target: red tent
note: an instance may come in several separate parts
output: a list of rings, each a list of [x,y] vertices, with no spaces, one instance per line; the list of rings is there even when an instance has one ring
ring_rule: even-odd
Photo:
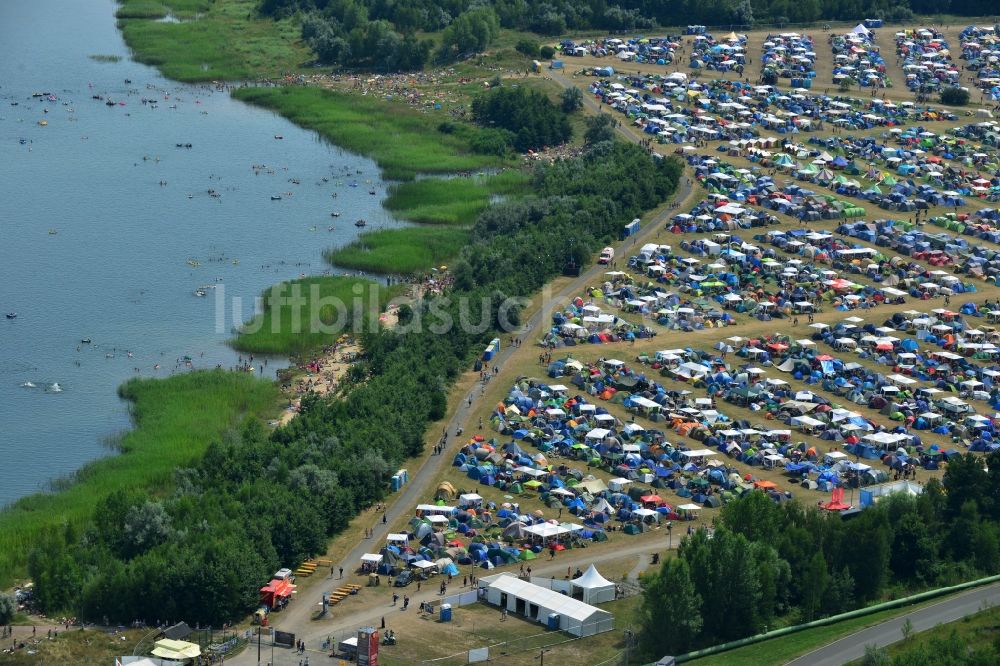
[[[820,504],[820,507],[826,510],[833,511],[840,511],[851,508],[850,505],[843,502],[844,493],[844,489],[838,487],[833,490],[831,494],[831,501],[824,504]]]
[[[272,609],[283,605],[290,599],[295,590],[296,586],[286,579],[272,579],[268,584],[260,589],[260,603]]]

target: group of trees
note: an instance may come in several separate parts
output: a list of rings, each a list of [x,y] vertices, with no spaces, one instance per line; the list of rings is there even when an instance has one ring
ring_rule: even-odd
[[[420,453],[428,425],[445,415],[448,388],[492,336],[510,297],[527,297],[560,271],[569,255],[582,262],[616,236],[621,223],[662,202],[675,188],[682,168],[676,160],[656,160],[636,146],[605,142],[594,146],[583,157],[539,169],[534,177],[539,196],[495,205],[482,215],[455,266],[456,287],[446,296],[428,297],[401,313],[401,332],[369,331],[360,336],[365,355],[345,378],[346,396],[338,400],[309,396],[303,399],[300,417],[271,433],[253,419],[211,446],[197,465],[176,471],[173,492],[162,497],[120,492],[104,497],[83,534],[56,529],[34,544],[28,564],[41,612],[68,612],[90,620],[115,622],[180,620],[214,626],[243,617],[256,605],[259,587],[281,566],[295,566],[306,557],[325,551],[326,543],[360,510],[384,498],[391,474],[408,458]],[[507,314],[509,323],[517,324],[517,308]],[[440,333],[448,319],[456,324]]]
[[[943,484],[931,478],[921,496],[892,495],[848,520],[791,502],[777,504],[761,492],[752,492],[723,507],[712,538],[702,529],[683,541],[676,559],[668,559],[649,583],[644,596],[642,644],[649,656],[674,654],[759,633],[779,621],[785,624],[810,620],[856,608],[888,596],[899,596],[924,587],[953,584],[982,575],[997,574],[1000,562],[1000,452],[983,459],[970,454],[950,461]]]
[[[385,19],[370,20],[365,7],[349,0],[329,6],[325,12],[312,12],[302,17],[302,38],[312,48],[320,62],[339,65],[352,68],[361,68],[384,72],[418,70],[423,68],[431,54],[434,45],[431,41],[418,39],[412,31],[400,33],[394,24]]]
[[[554,105],[544,93],[522,87],[500,87],[476,97],[472,103],[472,112],[474,120],[485,128],[494,130],[494,136],[508,146],[520,152],[564,144],[572,137],[572,128],[565,110],[574,111],[582,104],[582,97],[566,96],[562,98],[563,110]]]
[[[321,62],[347,67],[389,71],[421,69],[432,55],[433,42],[415,37],[419,33],[442,32],[436,58],[442,61],[483,50],[495,39],[501,27],[554,36],[581,30],[652,30],[659,26],[679,26],[696,23],[712,26],[753,26],[755,22],[767,25],[842,20],[860,20],[869,16],[902,21],[916,14],[953,14],[974,16],[990,14],[996,8],[987,0],[700,0],[676,0],[670,3],[651,0],[513,0],[260,0],[261,14],[277,17],[302,14],[302,35]]]

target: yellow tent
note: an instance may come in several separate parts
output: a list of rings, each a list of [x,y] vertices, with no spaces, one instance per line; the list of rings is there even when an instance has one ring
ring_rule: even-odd
[[[198,658],[201,654],[199,645],[190,642],[170,639],[162,639],[155,642],[155,648],[152,652],[153,656],[179,661],[183,661]]]

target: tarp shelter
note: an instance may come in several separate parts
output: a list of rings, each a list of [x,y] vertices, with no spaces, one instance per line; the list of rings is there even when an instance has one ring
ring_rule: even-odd
[[[467,493],[461,495],[459,499],[461,507],[472,507],[474,508],[482,505],[483,499],[481,496],[475,493]]]
[[[580,578],[572,579],[573,597],[581,599],[585,604],[597,604],[615,600],[615,584],[605,579],[597,570],[592,563]]]
[[[408,535],[404,533],[389,533],[387,536],[387,544],[390,545],[404,548],[408,546],[409,539]]]
[[[163,630],[162,635],[165,638],[175,640],[182,640],[190,635],[193,631],[186,623],[182,621]]]
[[[162,639],[155,642],[155,646],[151,653],[155,656],[176,661],[184,661],[198,658],[202,654],[199,645],[185,641],[169,639]]]
[[[614,618],[612,614],[556,591],[545,588],[520,579],[508,573],[503,573],[496,576],[479,578],[479,588],[485,590],[484,596],[487,602],[548,626],[551,617],[558,625],[559,629],[575,636],[583,637],[614,630]]]
[[[923,493],[923,486],[907,480],[867,487],[861,490],[860,499],[860,506],[864,508],[878,502],[879,498],[888,495],[896,493],[902,493],[915,496]]]

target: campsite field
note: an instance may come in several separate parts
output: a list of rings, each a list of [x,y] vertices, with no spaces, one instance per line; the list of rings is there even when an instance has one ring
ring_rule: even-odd
[[[270,108],[341,146],[374,158],[388,178],[408,180],[419,174],[447,174],[506,166],[508,162],[471,153],[465,132],[445,133],[438,129],[446,114],[411,109],[376,95],[365,96],[306,87],[275,89],[243,89],[234,94],[240,99]],[[273,75],[298,69],[309,56],[298,42],[298,30],[292,21],[278,22],[280,36],[270,25],[248,18],[251,1],[228,0],[214,4],[208,14],[188,23],[170,24],[134,19],[124,21],[125,36],[142,60],[160,66],[167,75],[183,80],[234,79]],[[390,664],[437,658],[500,639],[517,641],[502,663],[533,665],[546,643],[532,638],[541,627],[513,618],[499,627],[495,608],[474,606],[458,610],[455,629],[416,619],[400,648],[407,650],[402,658],[384,650],[382,659]],[[359,242],[330,256],[334,263],[376,272],[410,272],[446,263],[462,245],[466,236],[450,228],[412,228],[365,234]],[[484,201],[505,190],[500,186],[474,186],[427,179],[400,186],[396,193],[399,215],[421,222],[463,223],[471,220]],[[616,356],[631,365],[639,354],[665,348],[694,346],[705,350],[731,334],[750,338],[778,332],[794,332],[786,322],[763,322],[741,315],[735,327],[690,332],[662,331],[657,337],[632,344],[586,345],[571,349],[573,357],[585,362]],[[172,406],[184,415],[162,414],[179,430],[198,427],[199,436],[187,438],[202,443],[234,422],[240,414],[258,413],[274,403],[273,393],[262,389],[256,399],[229,404],[225,390],[216,387],[209,401],[199,394],[197,406],[214,412],[204,423],[194,418],[205,414],[187,404]],[[484,389],[464,427],[467,435],[481,432],[489,438],[489,414],[519,376],[543,378],[545,367],[538,362],[537,331]],[[550,658],[592,664],[611,658],[622,649],[620,630],[555,648]],[[237,344],[246,350],[288,353],[309,349],[326,340],[292,336],[289,318],[288,335],[243,336]],[[177,17],[192,17],[206,5],[199,0],[177,0],[168,8],[148,0],[137,0],[121,8],[131,16],[161,17],[170,8]],[[745,467],[726,461],[744,472],[790,490],[806,504],[828,500],[830,494],[798,488],[780,471]],[[330,546],[335,561],[359,541],[361,528],[376,524],[376,515],[365,511]],[[588,554],[607,553],[641,540],[665,542],[663,528],[631,537],[612,531],[607,542],[591,546]],[[454,467],[446,467],[437,481],[451,481],[457,489],[474,490],[496,503],[510,501],[494,488],[478,487]],[[824,38],[817,37],[817,81],[830,81],[831,57]],[[462,395],[476,384],[478,376],[470,370],[453,388],[449,398],[449,419]],[[861,627],[838,626],[841,632],[789,638],[800,650]],[[752,59],[746,76],[755,79],[765,31],[754,31],[748,49]],[[676,545],[688,525],[710,525],[717,510],[703,508],[697,521],[675,525],[672,544]],[[529,493],[517,499],[525,511],[541,511],[549,518],[555,512]],[[723,403],[719,409],[734,418],[761,419],[747,408]],[[607,575],[620,579],[630,571],[633,563],[623,560],[607,566]],[[42,504],[23,510],[49,519],[65,509]],[[867,315],[873,323],[914,304],[894,307],[883,306]],[[793,437],[826,452],[832,443],[796,433]],[[620,404],[601,404],[625,423],[632,417]],[[835,323],[849,313],[827,311],[817,315],[817,321]],[[613,608],[624,620],[634,611],[635,598]],[[1000,289],[983,285],[975,300],[1000,297]],[[893,99],[912,99],[912,94],[900,85],[887,93]],[[9,544],[24,546],[26,534],[2,528],[0,534],[18,537]],[[588,65],[587,58],[566,60],[567,73]],[[159,421],[151,415],[139,419],[138,435]],[[617,71],[648,71],[649,65],[614,65]],[[862,406],[850,407],[882,423],[884,418]],[[685,237],[662,233],[661,241],[677,245]],[[797,228],[800,222],[782,216],[780,229]],[[428,446],[436,442],[440,428],[432,425],[427,434]],[[65,492],[66,501],[85,509],[86,501]],[[606,481],[613,475],[606,470],[593,469],[589,472]],[[891,41],[882,45],[888,62],[893,61]],[[429,458],[427,453],[408,464],[414,470]],[[664,490],[664,500],[674,505],[679,497]],[[479,83],[463,84],[462,94],[478,89]],[[667,155],[676,146],[654,146],[654,150]],[[584,89],[591,79],[575,77],[574,84]],[[662,378],[670,388],[683,389],[686,385]],[[544,641],[566,639],[563,634],[546,634]],[[830,230],[836,221],[823,221],[816,227]],[[452,436],[446,456],[452,456],[457,445]],[[777,654],[760,645],[762,659]],[[663,71],[688,71],[683,63]],[[915,307],[940,307],[938,299]],[[921,472],[920,481],[941,473]],[[387,595],[386,588],[362,593]],[[786,376],[795,389],[806,386]],[[891,38],[891,29],[885,29],[879,39]],[[619,253],[629,255],[628,246],[619,246]],[[567,350],[557,350],[552,357],[561,358]],[[137,415],[144,401],[137,395]],[[607,64],[607,59],[594,59],[593,64]]]
[[[260,380],[248,374],[213,370],[180,374],[162,379],[133,379],[119,389],[121,396],[131,401],[135,428],[122,435],[114,444],[121,453],[95,461],[61,484],[57,492],[35,494],[22,499],[0,513],[0,588],[25,577],[27,556],[42,531],[67,525],[79,530],[88,521],[97,501],[118,489],[143,492],[154,496],[171,488],[174,471],[198,461],[209,444],[245,417],[258,418],[277,411],[278,392],[275,383]]]

